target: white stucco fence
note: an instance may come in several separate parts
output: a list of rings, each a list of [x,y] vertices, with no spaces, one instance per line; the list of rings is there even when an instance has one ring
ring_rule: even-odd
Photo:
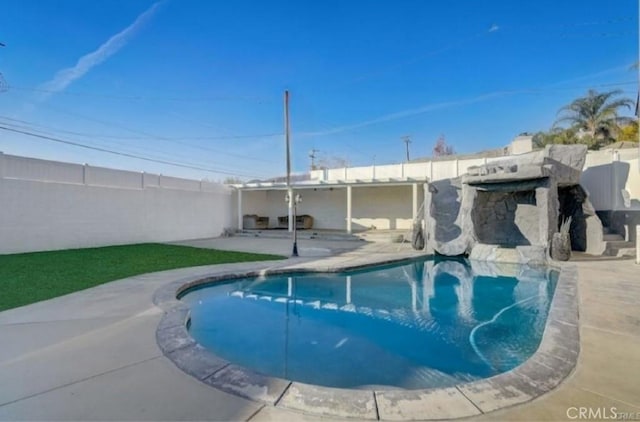
[[[639,153],[638,149],[633,149],[589,151],[587,155],[581,182],[589,193],[591,201],[596,210],[640,210],[640,172]],[[311,178],[315,180],[353,180],[360,179],[365,180],[395,178],[426,177],[431,181],[457,177],[467,173],[469,167],[477,166],[510,157],[499,157],[443,160],[422,162],[332,169],[311,171]]]
[[[156,175],[13,156],[0,153],[0,254],[145,242],[157,242],[219,236],[226,227],[235,227],[233,189],[220,184]]]

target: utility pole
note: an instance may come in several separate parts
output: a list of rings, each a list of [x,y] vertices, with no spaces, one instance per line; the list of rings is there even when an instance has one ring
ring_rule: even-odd
[[[1,72],[0,73],[0,92],[4,92],[8,90],[8,85],[5,80]],[[1,42],[0,43],[0,47],[5,47],[5,44]]]
[[[290,175],[291,171],[290,150],[290,134],[289,111],[289,94],[288,90],[285,90],[284,97],[284,119],[285,131],[286,153],[286,170],[287,194],[285,198],[289,207],[293,209],[293,213],[289,213],[289,223],[292,224],[293,242],[292,257],[298,257],[296,221],[296,208],[297,204],[300,200],[300,195],[294,195],[294,191],[291,187],[291,179]]]
[[[405,143],[406,149],[406,159],[408,163],[410,161],[409,146],[409,145],[411,142],[410,136],[404,136],[401,138],[404,143]]]
[[[290,141],[289,126],[290,128],[289,119],[289,94],[288,90],[285,90],[284,95],[284,118],[286,150],[286,178],[287,188],[291,187],[290,186],[290,174],[291,170],[290,159]]]
[[[311,149],[309,152],[309,157],[311,160],[311,170],[315,170],[316,169],[315,164],[316,152],[319,152],[319,150],[315,149]]]

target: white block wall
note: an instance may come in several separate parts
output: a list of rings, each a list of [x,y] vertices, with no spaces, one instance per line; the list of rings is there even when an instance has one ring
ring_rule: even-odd
[[[232,189],[223,185],[171,178],[168,184],[181,188],[164,187],[161,176],[17,157],[0,154],[0,254],[147,242],[160,242],[219,236],[225,228],[236,226],[232,203]]]
[[[580,184],[589,191],[591,200],[596,210],[638,210],[640,202],[640,166],[639,159],[640,153],[637,148],[614,151],[610,150],[594,151],[588,151]],[[425,177],[430,181],[434,181],[461,176],[467,173],[469,167],[482,165],[487,163],[510,158],[506,156],[500,157],[444,160],[413,163],[395,164],[311,171],[311,178],[317,180],[341,180]],[[625,203],[625,197],[630,197],[629,206]],[[537,153],[542,154],[543,150]]]

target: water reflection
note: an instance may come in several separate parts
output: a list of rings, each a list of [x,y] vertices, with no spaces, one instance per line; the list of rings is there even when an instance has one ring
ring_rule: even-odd
[[[183,297],[192,307],[191,334],[202,344],[226,359],[270,375],[315,384],[339,387],[390,386],[417,388],[452,385],[509,370],[525,360],[538,347],[555,281],[546,272],[518,266],[504,267],[472,264],[465,260],[426,260],[407,264],[339,274],[303,274],[240,280],[193,291]]]

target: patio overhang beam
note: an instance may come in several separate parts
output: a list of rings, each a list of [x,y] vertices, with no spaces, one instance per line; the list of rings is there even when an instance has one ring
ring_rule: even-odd
[[[293,184],[289,187],[294,190],[322,189],[329,188],[345,188],[349,186],[356,187],[373,187],[396,186],[410,186],[416,183],[428,183],[428,178],[415,178],[408,178],[365,179],[347,180],[337,180],[325,181],[327,180],[314,181],[311,183],[303,183]],[[285,191],[289,189],[285,183],[261,182],[259,183],[252,183],[233,186],[238,190],[243,191],[274,190],[280,190]]]

